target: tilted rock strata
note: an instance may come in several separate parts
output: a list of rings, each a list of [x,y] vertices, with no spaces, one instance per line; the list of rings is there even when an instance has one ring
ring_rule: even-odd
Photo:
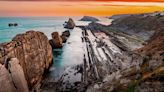
[[[29,31],[23,34],[19,34],[15,37],[13,38],[11,42],[7,43],[4,43],[0,45],[0,63],[3,64],[9,59],[12,57],[13,57],[17,58],[20,62],[20,64],[23,69],[25,76],[26,79],[28,83],[28,85],[30,89],[34,88],[40,83],[43,74],[46,68],[47,70],[49,66],[52,62],[52,49],[48,41],[48,38],[41,32]]]

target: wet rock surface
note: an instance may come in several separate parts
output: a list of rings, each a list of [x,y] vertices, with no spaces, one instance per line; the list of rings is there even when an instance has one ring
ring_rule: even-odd
[[[17,58],[19,61],[20,65],[23,69],[24,75],[25,73],[25,78],[27,81],[29,89],[35,89],[41,81],[42,80],[42,76],[46,68],[47,70],[52,62],[52,49],[50,45],[49,44],[48,39],[42,32],[30,31],[29,31],[23,34],[19,34],[13,38],[11,42],[6,43],[2,43],[0,46],[0,62],[3,66],[5,64],[8,59],[13,58]],[[17,81],[17,78],[16,79]]]

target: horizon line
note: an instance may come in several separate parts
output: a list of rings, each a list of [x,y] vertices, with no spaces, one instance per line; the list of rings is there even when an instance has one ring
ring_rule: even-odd
[[[159,0],[161,1],[157,0],[149,1],[151,0],[147,1],[141,0],[135,0],[131,1],[127,0],[79,0],[81,1],[73,0],[0,0],[1,1],[6,1],[11,2],[15,1],[24,2],[28,1],[31,2],[37,2],[35,1],[42,2],[91,2],[89,1],[94,2],[92,1],[97,2],[151,2],[164,3],[164,1]]]

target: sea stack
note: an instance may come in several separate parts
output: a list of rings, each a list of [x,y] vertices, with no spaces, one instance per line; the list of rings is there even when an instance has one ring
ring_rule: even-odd
[[[73,29],[75,26],[75,24],[72,18],[69,18],[68,22],[65,22],[64,27],[64,28]]]
[[[49,40],[49,42],[52,47],[52,49],[59,48],[63,47],[62,46],[62,39],[59,34],[58,32],[54,32],[51,34],[52,38],[53,39]]]

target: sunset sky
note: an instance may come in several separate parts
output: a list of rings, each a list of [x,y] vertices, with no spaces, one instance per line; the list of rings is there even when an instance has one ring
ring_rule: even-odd
[[[132,13],[153,12],[151,11],[164,11],[164,0],[44,0],[46,1],[42,0],[1,0],[0,3],[0,16],[43,16],[81,16],[85,15],[98,16],[107,16],[115,14]]]

